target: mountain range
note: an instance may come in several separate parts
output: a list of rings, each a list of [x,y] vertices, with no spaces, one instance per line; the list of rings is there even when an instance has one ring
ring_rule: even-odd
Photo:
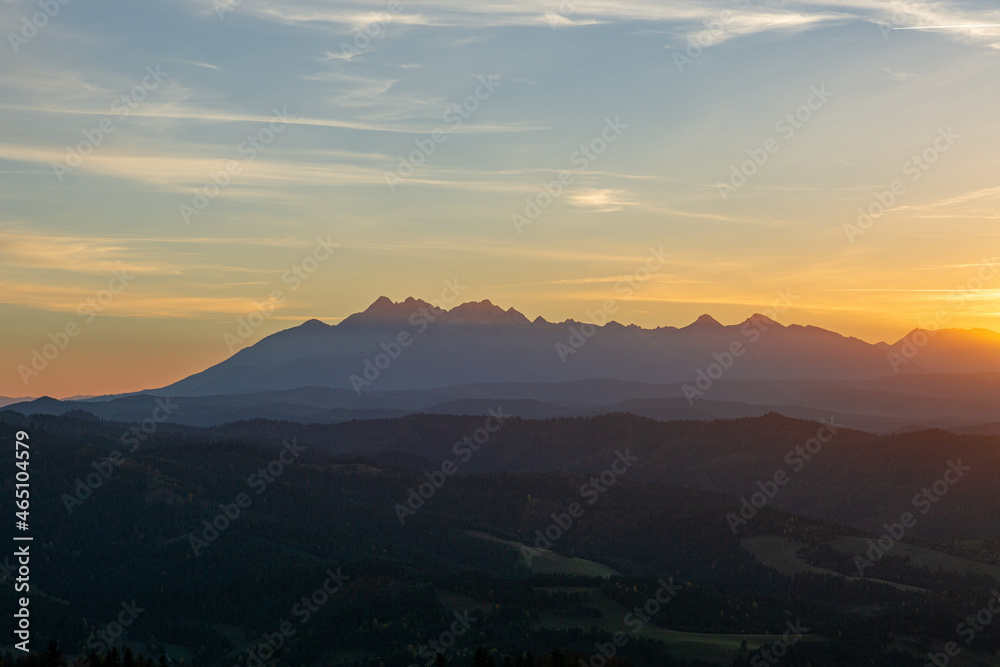
[[[852,427],[872,431],[895,431],[929,426],[987,433],[996,432],[1000,403],[1000,334],[985,330],[915,330],[894,343],[872,343],[813,326],[783,325],[760,313],[737,325],[724,325],[706,314],[687,326],[646,328],[609,321],[601,325],[571,320],[556,324],[484,301],[465,303],[446,310],[412,297],[398,303],[381,296],[365,310],[331,326],[316,320],[270,335],[214,366],[165,387],[127,395],[60,401],[48,398],[11,403],[9,410],[58,414],[79,408],[105,418],[140,421],[154,410],[156,397],[171,397],[185,406],[172,419],[199,426],[257,417],[323,422],[398,416],[415,412],[466,414],[483,412],[486,405],[502,399],[514,414],[533,418],[579,416],[626,411],[658,419],[709,419],[759,416],[771,410],[796,418],[814,419],[834,415]]]
[[[899,373],[1000,371],[1000,334],[981,330],[915,331],[893,344],[874,344],[812,326],[782,325],[759,313],[737,325],[725,326],[706,314],[688,326],[647,329],[610,321],[602,326],[571,320],[553,324],[540,317],[532,321],[512,308],[505,310],[488,301],[470,302],[445,310],[411,297],[397,304],[382,296],[365,310],[331,326],[314,319],[267,337],[217,365],[161,389],[157,393],[180,396],[235,394],[312,387],[372,391],[431,389],[473,383],[522,382],[560,382],[598,378],[659,384],[693,382],[713,364],[721,364],[725,379],[784,379],[867,380]],[[927,343],[908,352],[908,341],[921,340],[925,334]]]

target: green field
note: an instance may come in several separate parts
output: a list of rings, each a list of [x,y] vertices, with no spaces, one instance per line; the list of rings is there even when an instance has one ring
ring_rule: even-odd
[[[548,550],[536,549],[532,547],[528,547],[533,555],[530,566],[533,573],[538,574],[567,574],[606,578],[620,573],[611,567],[589,560],[565,557]],[[516,557],[524,564],[525,558],[521,556],[521,548],[526,548],[524,544],[516,541],[506,540],[479,531],[467,530],[464,534],[480,539],[501,543],[509,546],[517,551]]]
[[[755,536],[741,541],[741,546],[748,551],[761,563],[776,570],[782,574],[791,575],[804,572],[833,575],[853,581],[859,580],[859,577],[850,577],[834,571],[810,565],[801,559],[798,553],[806,544],[788,538],[775,536]],[[917,592],[925,592],[925,589],[880,579],[866,578],[866,580],[884,583],[904,591]],[[839,540],[863,539],[840,537]]]
[[[776,570],[781,573],[789,576],[800,573],[832,574],[838,576],[844,576],[832,571],[811,565],[800,558],[799,552],[806,544],[788,538],[768,535],[762,535],[741,539],[741,546],[755,557],[761,563]]]
[[[712,634],[675,631],[646,624],[638,633],[634,633],[635,625],[626,625],[624,620],[631,610],[601,594],[600,589],[593,587],[554,587],[541,589],[555,591],[582,592],[587,595],[586,606],[599,609],[603,615],[602,619],[567,617],[545,610],[541,611],[540,618],[533,624],[537,628],[569,629],[575,627],[585,629],[595,626],[608,632],[623,632],[630,637],[635,636],[663,641],[672,656],[689,660],[702,660],[729,665],[745,640],[749,650],[755,650],[767,642],[774,642],[781,635],[745,634]],[[830,641],[826,639],[807,635],[802,642]]]
[[[647,624],[636,634],[634,625],[625,625],[625,618],[631,610],[620,604],[605,597],[597,587],[544,587],[540,590],[586,593],[586,606],[601,610],[602,618],[567,617],[549,610],[541,610],[539,619],[533,623],[534,628],[569,629],[576,628],[588,630],[593,626],[611,633],[620,631],[631,637],[635,636],[663,641],[671,655],[688,660],[700,660],[729,665],[745,640],[749,650],[755,650],[767,642],[774,642],[780,635],[711,634],[675,631]],[[606,565],[578,558],[569,558],[543,550],[533,550],[540,555],[532,559],[532,571],[536,573],[555,573],[607,577],[619,573]],[[477,531],[465,531],[467,535],[508,545],[520,554],[523,543],[503,539]],[[447,600],[454,606],[471,605],[470,600]],[[802,641],[830,641],[824,638],[806,636]]]
[[[892,555],[909,556],[913,565],[929,567],[933,569],[941,568],[961,573],[985,574],[993,577],[996,581],[1000,582],[1000,565],[992,565],[975,561],[959,556],[916,545],[901,542],[894,545],[890,552]],[[830,543],[832,547],[844,553],[853,554],[863,554],[869,549],[868,538],[842,536]]]

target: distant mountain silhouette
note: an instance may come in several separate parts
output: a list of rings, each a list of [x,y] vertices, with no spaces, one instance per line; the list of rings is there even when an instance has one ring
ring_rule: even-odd
[[[705,314],[688,326],[650,329],[610,322],[602,327],[570,320],[553,324],[539,317],[532,322],[512,308],[506,310],[486,300],[443,309],[412,297],[398,303],[382,296],[366,309],[333,326],[314,319],[270,336],[210,368],[161,389],[116,396],[9,400],[4,409],[30,414],[60,414],[80,409],[104,419],[129,422],[147,420],[161,398],[170,397],[184,407],[168,417],[171,422],[205,426],[258,417],[318,424],[419,413],[480,414],[501,399],[512,414],[528,418],[550,418],[626,412],[661,420],[757,417],[771,410],[790,417],[813,419],[835,415],[839,423],[870,432],[904,431],[932,427],[971,433],[994,433],[1000,408],[1000,334],[983,330],[914,331],[896,343],[869,343],[812,326],[782,325],[760,313],[737,325],[724,325]]]
[[[30,397],[4,397],[0,396],[0,407],[24,402],[34,400]]]
[[[890,360],[891,365],[902,370],[916,363],[922,369],[932,372],[970,372],[995,371],[1000,369],[1000,333],[982,329],[963,330],[955,329],[945,329],[934,331],[923,329],[915,329],[888,348],[893,354]]]
[[[754,315],[738,325],[723,325],[707,314],[685,327],[644,328],[611,322],[601,326],[571,320],[554,324],[540,318],[530,321],[514,308],[504,309],[488,301],[465,303],[446,310],[412,297],[397,303],[383,296],[363,311],[330,326],[316,320],[271,335],[214,367],[156,391],[161,395],[200,396],[273,391],[313,386],[361,391],[418,390],[474,383],[521,382],[561,382],[599,378],[659,384],[695,382],[703,373],[715,379],[790,379],[863,380],[891,375],[968,370],[973,363],[962,355],[979,353],[992,342],[976,332],[941,331],[929,343],[894,369],[893,354],[905,342],[875,345],[813,326],[782,325],[763,315]],[[989,369],[1000,370],[1000,335],[996,336]]]
[[[815,420],[832,418],[850,428],[873,432],[909,431],[932,427],[963,433],[997,434],[996,415],[1000,414],[1000,373],[903,375],[856,381],[803,379],[777,380],[718,380],[705,397],[690,403],[683,395],[683,384],[656,384],[597,379],[557,383],[483,383],[422,390],[366,391],[313,387],[264,392],[205,396],[171,396],[149,393],[76,400],[41,399],[9,405],[2,409],[28,414],[60,415],[79,409],[106,420],[137,423],[153,416],[164,401],[179,407],[167,417],[171,423],[207,426],[254,418],[278,419],[306,423],[331,423],[357,419],[387,418],[417,413],[484,414],[500,403],[510,414],[527,418],[582,416],[625,412],[660,420],[706,420],[760,416],[771,411],[790,417]]]

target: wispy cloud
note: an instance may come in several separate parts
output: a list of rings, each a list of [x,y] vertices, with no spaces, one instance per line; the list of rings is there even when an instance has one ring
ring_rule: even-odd
[[[677,23],[679,36],[701,38],[707,46],[737,37],[769,32],[803,30],[833,21],[862,20],[903,28],[909,27],[948,26],[954,37],[971,39],[996,38],[1000,17],[995,9],[963,8],[941,2],[862,0],[828,0],[822,3],[809,0],[766,1],[741,8],[723,0],[660,2],[653,0],[574,0],[571,11],[560,11],[557,6],[541,7],[532,0],[491,1],[468,3],[457,0],[428,0],[392,16],[390,23],[407,26],[481,28],[515,26],[556,27],[572,28],[612,22]],[[243,0],[239,9],[262,19],[344,32],[371,23],[386,7],[379,1],[330,4],[317,0],[293,0],[279,3],[272,0]],[[687,25],[717,20],[724,11],[726,17],[724,29],[708,31],[690,29]]]
[[[185,120],[218,123],[267,123],[275,120],[275,116],[249,114],[175,105],[161,107],[145,106],[132,112],[130,116],[136,118]],[[426,134],[432,126],[413,124],[409,125],[323,118],[288,117],[283,120],[291,125],[346,129],[362,131],[411,134]],[[546,129],[545,125],[530,121],[516,121],[507,123],[480,123],[470,122],[449,131],[456,134],[491,134],[511,132],[530,132]],[[63,108],[39,106],[22,106],[11,104],[0,104],[0,109],[18,112],[108,117],[108,109],[78,108]]]
[[[208,69],[224,73],[224,70],[220,67],[209,63],[199,62],[175,58],[170,58],[169,61],[193,66],[201,68]]]
[[[902,205],[892,208],[893,212],[907,212],[917,217],[928,218],[977,219],[1000,219],[1000,187],[988,187],[920,204]]]
[[[713,28],[688,32],[685,37],[692,42],[704,48],[711,47],[732,39],[763,33],[780,31],[785,32],[801,31],[832,21],[851,19],[850,15],[841,13],[813,13],[786,11],[779,12],[762,9],[731,11],[723,15],[724,21],[720,16],[707,13],[699,19],[701,23],[711,25],[716,22]]]
[[[592,209],[598,212],[611,212],[621,210],[632,203],[624,196],[625,190],[592,188],[592,189],[579,190],[569,194],[567,199],[573,206]]]

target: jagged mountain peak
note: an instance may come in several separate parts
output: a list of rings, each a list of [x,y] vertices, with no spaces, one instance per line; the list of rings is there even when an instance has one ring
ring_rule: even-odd
[[[723,325],[710,315],[706,314],[703,314],[696,319],[693,323],[682,329],[683,330],[711,330],[723,328]]]
[[[361,312],[353,314],[343,320],[340,325],[371,324],[382,324],[388,322],[406,322],[414,313],[420,313],[421,309],[434,314],[446,312],[425,301],[411,297],[399,302],[395,302],[383,295],[374,301],[368,308]]]
[[[426,389],[472,383],[517,382],[562,382],[598,378],[662,384],[690,382],[736,339],[753,348],[727,375],[727,379],[775,379],[808,378],[838,380],[863,380],[904,373],[1000,370],[1000,340],[991,341],[985,333],[954,330],[954,338],[942,331],[912,344],[915,349],[874,345],[813,326],[782,325],[759,312],[746,320],[767,333],[750,337],[740,324],[725,326],[706,313],[682,329],[671,327],[644,328],[607,321],[603,326],[587,325],[572,319],[553,324],[538,316],[532,323],[513,307],[504,309],[488,299],[458,304],[447,310],[410,296],[399,303],[382,295],[366,309],[331,327],[315,320],[265,338],[241,350],[227,360],[164,389],[175,395],[243,393],[313,387],[358,390]]]
[[[530,324],[529,320],[522,314],[513,308],[504,310],[487,299],[479,302],[468,302],[456,306],[447,312],[443,319],[448,322],[474,324],[500,324],[504,323],[515,324]]]
[[[759,326],[762,325],[768,328],[776,327],[779,328],[784,328],[784,326],[766,315],[759,313],[755,313],[748,318],[740,325],[742,326],[746,324],[751,324]]]

